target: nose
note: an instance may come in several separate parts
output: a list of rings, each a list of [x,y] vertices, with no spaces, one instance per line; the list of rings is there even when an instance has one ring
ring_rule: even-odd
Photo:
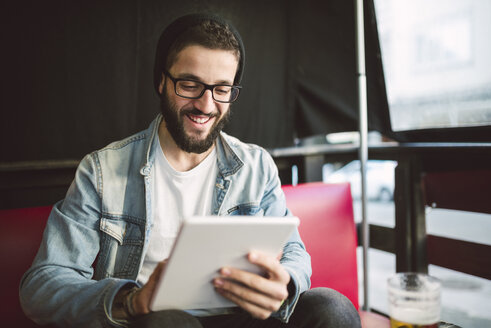
[[[214,112],[215,110],[215,102],[212,95],[212,91],[210,90],[206,90],[203,95],[199,98],[195,100],[195,107],[199,110],[205,114],[209,114]]]

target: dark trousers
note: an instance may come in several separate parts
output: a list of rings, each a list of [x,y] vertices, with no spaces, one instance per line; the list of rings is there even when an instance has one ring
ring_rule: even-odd
[[[264,320],[254,319],[247,313],[231,314],[206,317],[194,317],[185,312],[177,310],[168,310],[151,313],[140,318],[131,325],[132,328],[228,328],[338,328],[361,327],[359,315],[357,311],[349,300],[341,294],[333,290],[326,288],[316,288],[305,292],[301,295],[294,311],[288,323],[283,323],[277,319],[271,318]]]

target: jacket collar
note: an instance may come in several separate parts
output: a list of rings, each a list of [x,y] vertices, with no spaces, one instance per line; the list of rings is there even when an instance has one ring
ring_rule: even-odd
[[[149,176],[154,162],[155,151],[159,145],[158,139],[158,130],[160,123],[162,119],[162,115],[158,114],[157,116],[151,123],[147,130],[145,131],[147,143],[145,147],[146,151],[145,152],[145,162],[140,170],[140,174],[144,176]]]

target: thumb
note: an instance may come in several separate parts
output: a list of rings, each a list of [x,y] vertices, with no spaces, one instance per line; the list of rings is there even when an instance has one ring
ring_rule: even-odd
[[[146,314],[150,312],[150,303],[152,299],[156,286],[164,270],[167,263],[167,259],[158,264],[152,273],[147,282],[137,293],[134,298],[134,302],[135,308],[138,313]]]

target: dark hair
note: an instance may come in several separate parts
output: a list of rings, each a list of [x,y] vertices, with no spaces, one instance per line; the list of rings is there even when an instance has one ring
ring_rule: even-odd
[[[238,42],[228,26],[219,24],[218,22],[211,20],[205,20],[188,29],[178,37],[171,46],[167,55],[166,64],[166,69],[169,70],[176,60],[178,53],[188,46],[195,45],[202,46],[206,48],[233,51],[236,56],[238,61],[240,61],[240,50]]]
[[[157,94],[164,70],[169,69],[175,61],[179,52],[189,45],[199,45],[207,48],[229,50],[235,52],[238,60],[238,66],[234,81],[235,86],[240,84],[243,72],[245,61],[245,52],[241,37],[234,27],[220,17],[214,15],[204,14],[191,14],[179,18],[172,22],[163,32],[160,37],[157,47],[154,69],[154,86]]]

